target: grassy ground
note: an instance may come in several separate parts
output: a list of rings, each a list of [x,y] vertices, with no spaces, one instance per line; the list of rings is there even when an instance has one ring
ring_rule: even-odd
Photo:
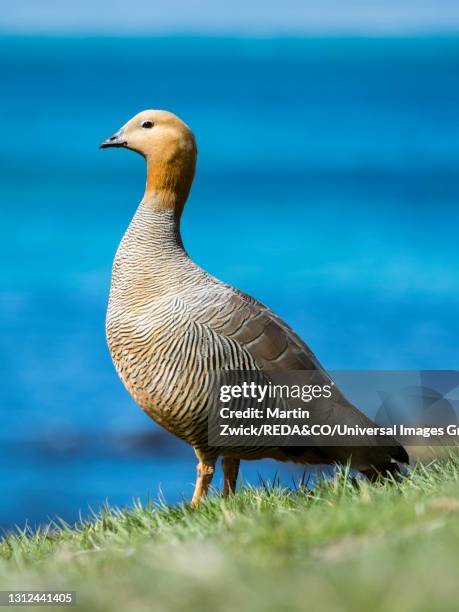
[[[77,590],[78,609],[99,611],[196,610],[235,610],[265,611],[302,610],[336,612],[363,610],[380,611],[457,611],[459,604],[459,455],[451,455],[450,459],[416,469],[413,475],[402,482],[370,485],[363,480],[357,484],[344,473],[332,481],[320,484],[311,495],[303,491],[290,492],[276,487],[246,488],[226,502],[214,496],[196,511],[184,505],[178,507],[148,508],[138,506],[128,511],[106,510],[96,520],[70,528],[66,527],[6,538],[0,545],[0,589],[49,589]]]

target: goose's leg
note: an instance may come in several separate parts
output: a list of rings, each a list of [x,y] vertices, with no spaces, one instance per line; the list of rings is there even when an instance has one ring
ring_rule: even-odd
[[[227,498],[230,493],[236,493],[236,485],[238,476],[240,461],[238,458],[228,457],[222,457],[222,465],[224,477],[224,481],[223,496]]]
[[[194,494],[192,499],[191,504],[194,507],[198,506],[201,500],[206,496],[214,474],[215,468],[215,459],[207,459],[202,457],[197,453],[199,461],[197,468],[197,476]]]

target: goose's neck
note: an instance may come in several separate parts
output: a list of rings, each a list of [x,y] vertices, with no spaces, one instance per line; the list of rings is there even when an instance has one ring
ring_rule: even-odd
[[[152,205],[151,201],[147,202],[142,201],[137,210],[122,241],[127,241],[132,256],[150,257],[152,266],[159,260],[186,255],[183,245],[180,232],[180,215],[176,210]]]
[[[179,220],[192,185],[195,171],[195,164],[196,160],[195,151],[173,155],[169,158],[157,159],[146,156],[147,168],[147,175],[145,192],[142,203],[150,207],[155,210],[173,210],[177,215],[177,220]]]
[[[134,292],[142,300],[148,302],[155,297],[160,297],[167,293],[176,292],[191,282],[196,266],[185,252],[180,234],[180,217],[193,180],[195,158],[182,155],[168,159],[163,157],[161,163],[147,158],[147,180],[145,194],[122,240],[116,255],[113,269],[111,297],[112,302],[129,300]]]
[[[179,291],[189,282],[196,266],[185,252],[180,234],[180,218],[174,210],[157,209],[143,201],[139,206],[120,244],[116,254],[112,272],[112,281],[110,295],[110,311],[120,306],[130,312],[134,305],[141,306],[165,295]]]

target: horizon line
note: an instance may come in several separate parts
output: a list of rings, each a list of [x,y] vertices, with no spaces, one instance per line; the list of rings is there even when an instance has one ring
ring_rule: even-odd
[[[378,38],[451,37],[459,35],[459,24],[454,24],[444,27],[396,27],[314,28],[284,28],[280,29],[262,28],[245,28],[241,29],[221,28],[189,28],[185,29],[169,28],[153,28],[147,29],[141,28],[111,29],[83,28],[79,29],[71,28],[32,29],[26,28],[2,28],[0,23],[0,37],[20,37],[73,38],[85,37],[128,38],[198,38],[222,39],[229,38],[253,38],[257,39],[296,38]]]

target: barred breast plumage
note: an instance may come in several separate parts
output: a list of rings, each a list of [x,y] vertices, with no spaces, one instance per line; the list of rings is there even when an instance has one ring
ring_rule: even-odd
[[[184,249],[180,235],[180,217],[193,179],[196,156],[194,137],[188,127],[175,116],[164,111],[146,111],[136,116],[101,146],[125,146],[143,154],[147,161],[147,185],[145,195],[121,242],[115,257],[106,326],[108,344],[117,372],[133,397],[146,413],[169,431],[193,445],[199,460],[197,482],[193,503],[197,503],[207,491],[218,455],[224,455],[224,494],[235,489],[239,459],[269,456],[282,460],[319,463],[351,460],[358,469],[389,468],[394,460],[407,461],[405,450],[395,443],[389,447],[381,447],[370,440],[368,448],[273,448],[259,447],[224,449],[209,447],[207,425],[209,402],[208,376],[210,372],[224,370],[314,370],[325,383],[330,379],[313,354],[299,337],[269,309],[249,296],[217,280],[194,263]],[[347,410],[354,420],[369,421],[343,397],[334,410]]]
[[[146,412],[170,431],[184,439],[197,448],[206,446],[207,432],[204,375],[210,369],[256,368],[255,363],[249,352],[240,349],[230,330],[226,336],[218,331],[229,324],[237,331],[237,316],[242,320],[248,316],[249,303],[232,304],[236,294],[227,286],[213,278],[192,262],[183,249],[177,230],[177,220],[174,212],[167,210],[156,211],[142,203],[133,219],[121,243],[115,258],[107,319],[107,336],[110,349],[118,373],[134,398]]]

